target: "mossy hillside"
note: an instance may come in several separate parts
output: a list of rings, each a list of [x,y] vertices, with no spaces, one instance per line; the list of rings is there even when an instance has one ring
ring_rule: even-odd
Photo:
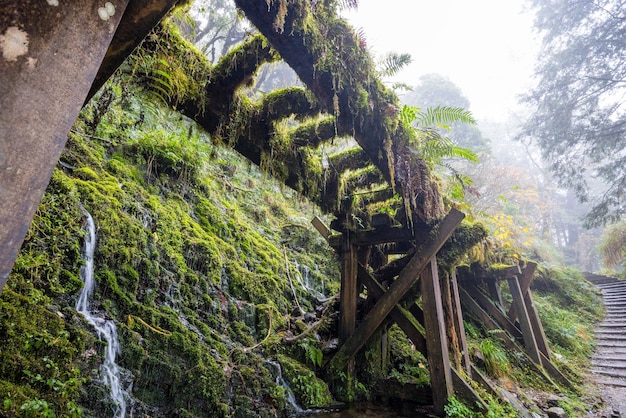
[[[10,322],[12,339],[4,346],[1,384],[4,411],[27,416],[30,408],[47,408],[58,414],[80,414],[79,404],[91,416],[107,416],[109,406],[88,393],[108,393],[97,382],[97,364],[101,359],[101,345],[72,307],[81,284],[78,277],[83,231],[81,205],[92,214],[97,226],[95,307],[116,321],[123,349],[118,362],[133,373],[135,408],[159,416],[176,413],[182,416],[259,416],[280,414],[286,408],[284,394],[276,387],[275,377],[264,368],[262,357],[247,349],[266,337],[270,319],[274,330],[289,325],[284,319],[295,305],[291,284],[303,309],[312,311],[315,300],[303,285],[306,274],[310,286],[322,291],[322,283],[336,291],[337,268],[330,250],[309,224],[312,207],[272,181],[231,152],[216,149],[186,121],[150,102],[140,107],[135,96],[122,94],[98,112],[88,105],[72,132],[62,159],[65,168],[56,170],[2,298],[1,316]],[[48,357],[58,366],[47,368],[38,352],[25,350],[27,334],[66,347],[56,355],[53,349]],[[24,373],[24,369],[38,372],[43,382],[54,379],[71,382],[61,396],[55,388]],[[272,337],[256,350],[276,351],[270,345],[281,340]],[[58,326],[42,326],[51,316]]]

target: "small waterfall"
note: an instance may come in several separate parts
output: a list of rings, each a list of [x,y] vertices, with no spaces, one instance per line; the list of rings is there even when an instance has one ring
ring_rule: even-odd
[[[284,389],[286,394],[286,400],[288,404],[294,412],[298,415],[307,412],[301,407],[297,404],[294,393],[290,387],[284,379],[282,375],[282,369],[280,363],[269,359],[263,361],[274,369],[272,373],[276,374],[275,383]]]
[[[96,242],[96,229],[92,216],[83,208],[83,212],[86,218],[87,235],[85,236],[84,255],[84,266],[81,267],[80,276],[84,284],[75,306],[76,310],[84,316],[89,324],[94,327],[99,338],[106,341],[105,359],[101,367],[101,375],[104,384],[110,386],[111,396],[117,407],[113,418],[125,418],[127,405],[126,400],[127,395],[120,383],[120,369],[115,361],[116,355],[120,353],[120,346],[115,322],[97,316],[90,309],[90,298],[95,287],[94,272],[94,254]]]

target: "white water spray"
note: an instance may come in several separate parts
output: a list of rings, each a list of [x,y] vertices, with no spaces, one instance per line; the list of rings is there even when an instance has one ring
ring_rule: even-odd
[[[127,405],[126,400],[127,395],[120,384],[120,370],[115,361],[116,355],[121,352],[115,322],[97,316],[90,309],[90,298],[95,287],[94,274],[94,254],[96,242],[96,229],[92,216],[83,208],[86,221],[87,234],[85,238],[84,252],[83,256],[85,265],[81,267],[80,276],[84,284],[75,306],[76,310],[84,316],[89,324],[94,327],[99,338],[106,340],[105,358],[101,368],[101,374],[104,384],[109,386],[111,397],[117,406],[113,418],[125,418]]]
[[[276,374],[275,381],[276,385],[282,387],[285,391],[286,396],[286,400],[289,405],[294,412],[299,415],[306,412],[303,408],[298,405],[293,392],[291,388],[284,379],[282,373],[282,369],[280,363],[269,359],[263,361],[274,368],[274,373]]]

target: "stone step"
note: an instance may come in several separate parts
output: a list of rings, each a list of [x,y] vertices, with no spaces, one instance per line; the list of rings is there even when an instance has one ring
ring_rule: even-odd
[[[597,341],[603,338],[603,336],[625,335],[626,333],[626,329],[623,327],[613,328],[609,328],[597,327],[595,331],[595,336]]]
[[[614,368],[620,370],[626,370],[626,357],[624,357],[624,353],[620,354],[611,353],[602,355],[598,354],[594,356],[591,362],[592,366],[608,368]]]
[[[595,374],[594,379],[597,384],[612,386],[622,387],[626,387],[626,381],[625,379],[615,378],[608,376],[600,375],[596,375]]]
[[[607,333],[603,333],[605,334],[596,334],[596,340],[599,344],[600,341],[615,341],[615,342],[619,341],[623,342],[626,347],[626,335],[621,333],[615,334]]]
[[[597,347],[608,348],[619,348],[624,347],[624,343],[622,341],[608,340],[599,340],[595,343]]]
[[[624,381],[624,385],[626,385],[626,369],[622,370],[622,369],[609,368],[599,367],[592,367],[591,370],[592,373],[619,379]]]

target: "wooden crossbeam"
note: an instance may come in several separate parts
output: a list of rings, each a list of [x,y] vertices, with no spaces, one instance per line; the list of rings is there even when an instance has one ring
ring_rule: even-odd
[[[537,267],[537,264],[533,262],[528,262],[519,280],[520,288],[523,295],[523,302],[528,314],[529,319],[538,348],[544,356],[550,359],[550,352],[544,330],[535,305],[530,287],[534,273]],[[517,306],[514,302],[508,312],[508,316],[511,321],[515,321],[518,315]]]
[[[533,329],[524,300],[524,296],[519,284],[518,278],[515,276],[507,279],[510,288],[513,304],[515,305],[521,329],[523,335],[524,345],[528,353],[537,364],[542,364],[542,360]]]
[[[413,231],[404,227],[384,227],[370,230],[350,231],[352,238],[352,244],[359,246],[376,245],[386,243],[410,241],[414,239]],[[334,235],[330,237],[329,244],[334,247],[335,247],[341,244],[341,236],[336,236]]]
[[[407,310],[396,304],[390,314],[392,320],[397,323],[400,327],[414,344],[417,350],[421,352],[425,356],[427,356],[427,350],[426,341],[424,337],[417,326],[418,320]],[[385,292],[384,287],[377,281],[375,277],[371,274],[361,265],[358,266],[358,277],[361,282],[367,288],[369,293],[377,300],[381,298]]]
[[[428,359],[433,400],[434,411],[437,415],[443,413],[448,398],[454,395],[454,389],[449,358],[449,354],[444,317],[441,292],[436,257],[432,257],[429,263],[421,274],[422,303],[424,314],[424,323],[427,339]]]
[[[459,342],[462,356],[462,363],[468,375],[471,375],[471,364],[469,356],[469,351],[466,336],[463,319],[457,279],[455,270],[453,270],[450,278],[451,282],[451,286],[453,309],[453,319]]]
[[[417,326],[418,319],[412,313],[416,308],[422,318],[423,324],[423,312],[417,304],[413,304],[409,311],[397,305],[392,311],[390,316],[398,325],[421,353],[428,358],[428,351],[425,337]],[[480,405],[482,409],[487,410],[487,407],[484,402],[480,397],[460,374],[456,370],[451,369],[452,380],[455,392],[458,393],[473,404]],[[376,278],[360,265],[359,268],[359,280],[367,287],[368,291],[373,294],[375,298],[380,298],[385,291],[382,285],[376,279]],[[467,360],[469,362],[469,356]]]
[[[525,356],[532,369],[547,382],[558,388],[553,379],[557,380],[561,384],[571,389],[575,389],[572,384],[550,361],[544,354],[540,352],[541,359],[541,363],[536,363],[516,341],[511,335],[504,331],[502,327],[482,309],[480,305],[476,302],[464,288],[460,286],[459,291],[461,301],[464,307],[475,315],[490,331],[502,331],[493,334],[502,341],[507,349],[514,350]]]
[[[474,284],[468,283],[463,287],[472,298],[478,303],[481,308],[494,318],[501,328],[509,332],[513,337],[521,339],[523,338],[523,334],[506,316],[483,292],[483,291]]]
[[[409,289],[413,286],[418,279],[420,274],[429,263],[431,258],[439,251],[464,217],[463,213],[453,208],[436,227],[435,233],[431,234],[422,247],[414,256],[395,281],[366,316],[352,335],[340,348],[330,362],[330,367],[340,369],[344,367],[349,359],[353,358],[358,351],[382,323]]]
[[[537,264],[533,262],[528,262],[526,267],[522,273],[521,271],[521,278],[519,281],[520,287],[524,296],[528,292]],[[508,313],[508,317],[514,322],[517,318],[516,304],[512,304],[509,309]]]

